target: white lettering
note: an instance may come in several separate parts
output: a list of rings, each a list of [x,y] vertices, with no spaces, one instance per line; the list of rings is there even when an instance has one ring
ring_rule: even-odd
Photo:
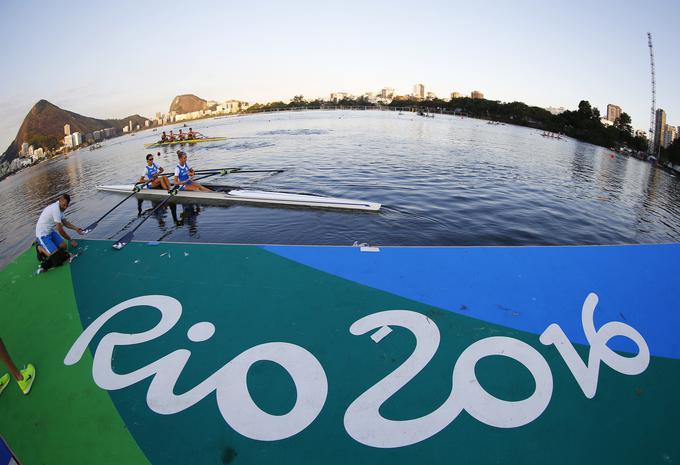
[[[102,338],[94,354],[93,363],[93,379],[99,387],[109,390],[123,389],[151,376],[152,380],[147,393],[147,404],[153,412],[168,415],[185,410],[215,391],[219,409],[225,420],[234,430],[249,438],[265,441],[285,439],[302,431],[317,417],[324,405],[328,388],[324,370],[316,358],[306,350],[296,345],[280,342],[261,344],[243,352],[197,386],[180,395],[174,394],[174,387],[191,354],[188,349],[179,349],[144,367],[126,374],[115,373],[111,365],[114,350],[116,346],[134,345],[152,340],[168,332],[179,320],[182,310],[181,305],[177,300],[166,296],[152,295],[130,299],[115,306],[102,314],[81,334],[67,354],[64,361],[67,366],[78,362],[95,335],[110,318],[127,309],[139,307],[153,307],[161,312],[161,321],[151,330],[136,334],[108,333]],[[246,380],[251,365],[259,361],[270,361],[278,364],[289,373],[298,392],[295,406],[285,415],[271,415],[261,410],[255,403],[249,393]],[[200,342],[209,339],[215,330],[211,322],[202,322],[191,327],[188,334],[190,340]]]
[[[589,293],[582,307],[582,326],[590,347],[587,366],[582,360],[564,332],[557,324],[551,324],[540,336],[540,342],[545,345],[554,344],[570,370],[587,398],[594,398],[597,388],[601,360],[614,370],[627,375],[636,375],[645,371],[650,361],[650,352],[645,340],[638,331],[626,324],[615,321],[604,324],[599,330],[595,330],[594,323],[594,311],[599,299],[595,293]],[[607,346],[608,341],[615,336],[623,336],[633,341],[637,345],[638,353],[632,357],[621,356]]]

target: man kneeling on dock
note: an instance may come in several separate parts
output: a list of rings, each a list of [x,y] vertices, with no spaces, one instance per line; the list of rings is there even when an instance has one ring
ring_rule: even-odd
[[[68,207],[70,203],[70,196],[67,194],[62,194],[57,201],[47,206],[42,212],[38,220],[36,227],[36,236],[37,254],[41,263],[39,271],[46,271],[50,268],[61,265],[70,257],[66,250],[67,246],[63,239],[70,241],[72,247],[77,247],[77,242],[71,238],[66,232],[64,227],[74,230],[79,234],[83,233],[82,229],[72,224],[64,218],[64,212]]]

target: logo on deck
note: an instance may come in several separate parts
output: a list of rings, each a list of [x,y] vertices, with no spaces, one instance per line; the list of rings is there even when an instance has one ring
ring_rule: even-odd
[[[94,382],[104,390],[120,390],[151,377],[146,399],[149,410],[162,415],[172,415],[190,408],[214,392],[218,409],[225,422],[239,434],[257,441],[278,441],[295,436],[310,426],[324,409],[330,386],[323,366],[314,354],[300,345],[279,341],[273,341],[253,346],[232,359],[211,375],[184,393],[175,394],[175,386],[192,353],[188,348],[178,348],[148,365],[127,373],[116,373],[111,366],[115,347],[142,344],[159,338],[172,329],[182,318],[182,305],[176,298],[162,295],[145,295],[121,302],[97,317],[76,340],[63,361],[67,365],[78,363],[94,337],[111,318],[123,312],[147,312],[150,306],[161,312],[161,319],[152,329],[137,333],[109,332],[102,337],[94,352],[92,373]],[[441,338],[439,328],[431,318],[416,311],[397,309],[373,313],[358,319],[348,329],[353,336],[368,336],[377,344],[389,337],[402,337],[391,334],[396,326],[405,329],[415,337],[415,348],[405,361],[347,405],[342,418],[338,417],[348,435],[358,443],[375,448],[397,448],[422,442],[434,436],[454,421],[464,411],[481,423],[498,428],[516,428],[529,424],[541,416],[548,406],[553,394],[553,376],[549,364],[536,348],[516,338],[501,336],[486,337],[471,344],[461,352],[452,368],[452,387],[447,399],[438,407],[424,416],[403,420],[392,420],[381,415],[381,407],[420,373],[431,361],[439,349]],[[599,296],[592,293],[586,297],[581,310],[582,329],[588,342],[587,363],[582,359],[559,325],[550,324],[537,339],[542,345],[554,347],[587,399],[591,399],[596,395],[601,363],[623,375],[638,375],[646,370],[650,361],[650,351],[643,336],[630,325],[616,321],[607,322],[596,330],[593,319]],[[294,383],[297,397],[292,408],[285,414],[273,415],[260,408],[253,399],[248,387],[247,376],[253,364],[263,361],[273,362],[285,370]],[[493,356],[509,358],[521,364],[531,375],[535,384],[533,392],[524,399],[512,401],[500,399],[486,390],[476,375],[476,367],[481,360]],[[187,332],[188,340],[197,344],[208,340],[215,334],[215,324],[204,321],[194,324]],[[622,356],[607,346],[613,337],[625,337],[637,346],[635,356]],[[361,357],[353,352],[351,364],[362,364]]]

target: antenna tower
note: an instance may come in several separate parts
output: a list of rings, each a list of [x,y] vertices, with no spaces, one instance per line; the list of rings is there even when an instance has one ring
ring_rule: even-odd
[[[650,57],[651,75],[651,86],[652,96],[650,116],[650,124],[648,144],[648,153],[652,155],[655,151],[655,129],[656,117],[655,112],[656,108],[656,95],[655,72],[655,68],[654,55],[652,41],[652,35],[648,31],[647,35],[648,39],[648,45]]]

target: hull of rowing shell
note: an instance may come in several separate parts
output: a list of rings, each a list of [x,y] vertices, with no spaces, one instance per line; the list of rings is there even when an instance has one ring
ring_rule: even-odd
[[[381,207],[380,203],[358,200],[318,196],[309,194],[301,194],[240,189],[236,188],[226,191],[203,192],[199,191],[180,191],[173,197],[173,201],[189,201],[199,203],[222,204],[240,203],[302,207],[368,211],[379,211]],[[143,199],[153,199],[164,200],[168,195],[167,191],[160,189],[142,189],[136,196]],[[133,185],[106,185],[97,187],[98,190],[123,194],[130,194],[133,189]]]
[[[187,140],[182,141],[164,142],[158,142],[147,144],[145,144],[145,147],[150,147],[172,145],[193,144],[198,143],[219,141],[226,140],[226,137],[213,137],[215,138],[210,138]]]

